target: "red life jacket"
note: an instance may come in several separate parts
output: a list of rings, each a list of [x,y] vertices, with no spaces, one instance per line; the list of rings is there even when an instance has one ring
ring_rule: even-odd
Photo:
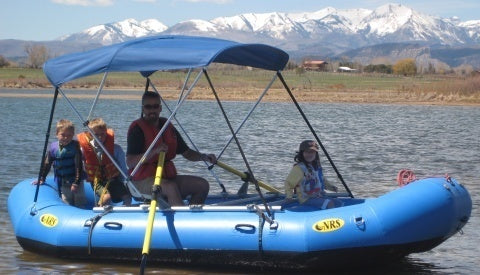
[[[108,180],[116,177],[120,174],[118,170],[109,158],[104,154],[102,155],[101,159],[98,158],[97,153],[90,142],[94,139],[89,132],[83,132],[79,134],[78,133],[77,137],[83,152],[85,166],[84,167],[86,171],[87,175],[87,181],[94,183],[95,178],[101,182],[106,183],[104,182]],[[114,131],[111,129],[107,129],[107,133],[105,141],[103,144],[112,157],[114,154]]]
[[[172,159],[174,159],[176,155],[177,143],[177,139],[174,128],[170,122],[166,129],[157,142],[157,145],[164,143],[168,146],[168,150],[166,153],[164,166],[162,170],[162,178],[172,179],[176,177],[177,171]],[[144,135],[144,153],[153,141],[160,130],[157,126],[158,125],[152,126],[143,119],[141,118],[136,120],[130,125],[128,133],[137,125],[140,127]],[[155,176],[158,160],[158,153],[153,156],[149,156],[147,160],[143,163],[132,178],[134,180],[141,180],[146,178]],[[165,123],[168,119],[160,117],[161,122]],[[129,175],[133,171],[133,167],[129,169]]]

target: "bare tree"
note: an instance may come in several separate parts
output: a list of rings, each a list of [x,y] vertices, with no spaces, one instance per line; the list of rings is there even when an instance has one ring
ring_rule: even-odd
[[[28,59],[27,64],[30,68],[41,68],[41,67],[46,60],[47,60],[49,55],[48,50],[44,45],[27,45],[26,47],[25,45],[25,50],[28,55]]]
[[[474,72],[474,70],[473,66],[467,64],[463,64],[453,69],[454,71],[457,75],[465,76],[470,75]]]
[[[0,55],[0,67],[7,67],[11,64],[10,63],[3,55]]]

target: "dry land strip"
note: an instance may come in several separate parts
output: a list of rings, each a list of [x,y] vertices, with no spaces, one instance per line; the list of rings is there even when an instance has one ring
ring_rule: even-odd
[[[355,73],[306,72],[299,74],[294,71],[284,71],[284,78],[298,101],[307,102],[346,103],[416,104],[439,105],[469,105],[480,106],[480,76],[470,76],[466,77],[437,75],[407,77],[403,76]],[[273,72],[254,70],[221,70],[217,69],[209,72],[216,91],[222,100],[248,101],[256,100],[274,76]],[[51,97],[53,89],[41,70],[8,68],[0,70],[0,97]],[[138,100],[144,89],[145,79],[137,73],[111,73],[106,82],[104,88],[107,92],[101,98],[114,99],[127,99]],[[150,78],[154,86],[166,99],[177,99],[182,88],[186,72],[178,72],[157,72]],[[102,76],[98,75],[70,82],[62,86],[63,90],[71,97],[94,97]],[[277,78],[264,98],[265,101],[291,101],[281,82]],[[214,100],[214,96],[206,80],[202,77],[189,97],[194,100]],[[196,75],[193,75],[188,83],[189,86]],[[78,92],[70,94],[73,89]]]

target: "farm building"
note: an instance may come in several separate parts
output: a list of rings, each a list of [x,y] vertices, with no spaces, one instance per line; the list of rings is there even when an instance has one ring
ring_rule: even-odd
[[[328,63],[328,62],[321,60],[307,60],[309,61],[304,61],[302,65],[305,70],[326,71],[327,70],[326,66]]]

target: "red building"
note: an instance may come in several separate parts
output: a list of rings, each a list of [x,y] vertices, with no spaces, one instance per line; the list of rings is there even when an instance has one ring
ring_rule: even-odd
[[[302,67],[306,70],[322,71],[326,71],[327,70],[326,66],[328,63],[328,62],[321,60],[309,60],[303,62]]]

